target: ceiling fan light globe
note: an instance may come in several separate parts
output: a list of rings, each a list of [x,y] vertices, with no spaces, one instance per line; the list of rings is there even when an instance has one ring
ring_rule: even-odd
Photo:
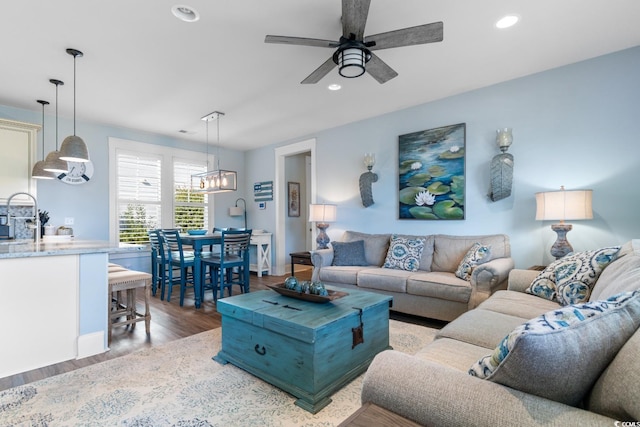
[[[361,76],[365,71],[365,64],[367,60],[367,53],[365,50],[358,48],[347,48],[339,51],[337,57],[340,75],[347,78],[355,78]]]

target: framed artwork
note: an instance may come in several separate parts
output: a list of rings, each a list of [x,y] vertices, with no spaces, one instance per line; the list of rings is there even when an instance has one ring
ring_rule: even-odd
[[[300,217],[300,183],[294,182],[288,182],[288,217]]]
[[[399,192],[398,196],[399,206],[398,219],[441,220],[463,220],[465,216],[465,173],[466,125],[462,123],[408,134],[399,136]]]

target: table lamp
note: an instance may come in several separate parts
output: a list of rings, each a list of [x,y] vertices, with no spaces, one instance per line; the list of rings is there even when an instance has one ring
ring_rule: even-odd
[[[316,227],[320,230],[316,240],[318,249],[327,249],[330,239],[326,233],[326,229],[330,226],[328,223],[336,220],[336,212],[337,206],[332,204],[309,204],[309,222],[316,222]]]
[[[573,251],[571,244],[566,240],[566,235],[572,228],[572,224],[566,224],[564,220],[581,220],[593,218],[592,205],[592,190],[565,190],[563,185],[560,191],[542,192],[536,193],[536,220],[559,220],[560,222],[552,225],[551,227],[557,234],[557,239],[551,248],[551,255],[558,259]]]

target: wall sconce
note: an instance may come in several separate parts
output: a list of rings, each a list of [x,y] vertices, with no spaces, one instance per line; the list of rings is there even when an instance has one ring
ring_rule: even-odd
[[[247,227],[247,220],[246,203],[245,199],[241,198],[238,198],[235,202],[235,206],[229,208],[229,215],[233,217],[234,216],[244,216],[244,228],[246,231]],[[241,201],[244,203],[244,207],[239,207],[238,204],[239,201]]]
[[[496,140],[498,146],[502,153],[494,157],[491,162],[490,171],[490,190],[488,196],[493,201],[497,201],[510,196],[512,185],[514,161],[513,156],[506,152],[513,141],[512,130],[510,127],[496,130],[497,135]]]
[[[551,255],[558,259],[573,251],[572,247],[566,238],[566,234],[572,229],[572,225],[564,222],[566,220],[581,220],[593,218],[592,205],[592,190],[578,190],[566,191],[562,185],[560,191],[544,192],[535,193],[536,201],[536,220],[560,220],[560,222],[551,226],[552,230],[557,233],[557,239],[551,248]]]
[[[374,204],[372,193],[372,183],[377,182],[378,178],[377,174],[370,172],[375,164],[375,153],[365,153],[364,159],[364,163],[367,168],[368,172],[362,174],[359,179],[359,185],[362,202],[364,207],[368,207]]]
[[[329,226],[328,222],[334,222],[336,219],[337,206],[332,204],[309,204],[309,222],[316,222],[316,226],[320,231],[316,239],[317,245],[317,249],[327,249],[330,239],[326,233],[326,230]]]

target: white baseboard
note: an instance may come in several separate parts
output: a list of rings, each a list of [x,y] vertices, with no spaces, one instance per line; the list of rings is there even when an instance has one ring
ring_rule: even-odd
[[[108,349],[104,346],[105,340],[105,335],[104,331],[101,331],[83,335],[78,337],[78,352],[77,359],[79,359],[106,352]]]

